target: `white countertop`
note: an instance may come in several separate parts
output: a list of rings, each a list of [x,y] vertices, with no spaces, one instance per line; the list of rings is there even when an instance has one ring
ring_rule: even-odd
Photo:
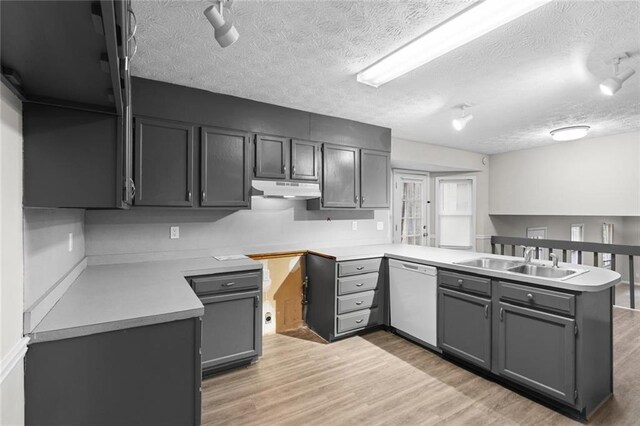
[[[200,258],[120,264],[100,265],[88,266],[38,325],[30,335],[32,343],[69,338],[201,316],[204,311],[203,306],[184,277],[230,272],[261,269],[263,264],[249,259],[219,261],[211,257]]]
[[[333,258],[337,261],[345,261],[376,257],[384,257],[424,264],[464,272],[468,272],[492,277],[518,281],[522,281],[554,288],[585,292],[594,292],[604,290],[613,286],[620,282],[621,278],[620,274],[610,270],[583,265],[577,265],[561,263],[559,265],[573,270],[586,272],[563,280],[538,277],[505,271],[490,270],[482,268],[460,265],[455,263],[482,257],[487,257],[512,260],[522,262],[523,258],[467,251],[442,249],[438,248],[397,244],[379,245],[330,248],[309,250],[310,252]],[[552,265],[549,261],[534,260],[534,263]]]

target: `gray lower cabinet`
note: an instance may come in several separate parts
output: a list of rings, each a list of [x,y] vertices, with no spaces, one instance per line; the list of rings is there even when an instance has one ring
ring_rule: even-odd
[[[250,206],[250,137],[249,133],[225,129],[206,127],[201,127],[200,172],[200,184],[201,188],[200,205],[206,207],[229,207],[246,208]]]
[[[488,371],[491,367],[491,300],[465,293],[444,288],[440,288],[438,292],[439,304],[438,327],[438,346],[444,351],[455,355]]]
[[[389,208],[390,204],[390,186],[391,182],[390,171],[390,153],[387,152],[361,149],[360,162],[360,208]]]
[[[309,181],[317,181],[319,178],[319,165],[320,167],[319,154],[320,148],[317,142],[294,139],[291,142],[291,173],[290,175],[292,180]]]
[[[288,164],[290,139],[282,137],[262,135],[259,134],[255,136],[255,174],[256,178],[285,179],[288,177]]]
[[[201,414],[201,363],[200,354],[201,324],[200,317],[181,320],[54,341],[30,344],[25,359],[25,424],[29,426],[49,425],[199,425]]]
[[[576,360],[575,352],[576,346],[575,323],[574,319],[500,302],[499,306],[498,369],[499,374],[512,380],[567,403],[573,404],[577,396],[575,392]]]
[[[355,208],[359,206],[359,149],[349,147],[326,144],[323,147],[322,202],[322,207],[329,208]]]
[[[135,158],[134,171],[136,188],[135,205],[152,206],[193,206],[193,155],[194,135],[193,126],[186,124],[143,118],[135,118]]]
[[[307,307],[305,321],[310,328],[327,341],[332,341],[372,327],[387,324],[388,300],[384,297],[387,293],[386,264],[379,258],[366,259],[343,262],[313,254],[307,254],[306,261],[307,285],[305,299]]]
[[[250,271],[225,274],[220,274],[190,278],[191,285],[205,307],[205,312],[202,318],[202,366],[203,374],[208,374],[224,370],[255,361],[262,354],[262,302],[261,298],[262,290],[262,271]]]

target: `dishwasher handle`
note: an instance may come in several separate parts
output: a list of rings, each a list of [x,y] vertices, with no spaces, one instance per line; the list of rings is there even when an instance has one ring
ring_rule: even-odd
[[[426,265],[409,262],[401,261],[393,259],[389,259],[389,267],[392,268],[418,273],[426,275],[436,276],[437,271],[435,267],[430,266]]]

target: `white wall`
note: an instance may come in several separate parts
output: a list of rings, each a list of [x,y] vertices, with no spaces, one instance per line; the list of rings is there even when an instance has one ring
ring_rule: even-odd
[[[165,209],[151,208],[135,208],[128,211],[106,211],[99,210],[87,211],[85,217],[86,255],[120,255],[132,253],[154,253],[195,250],[210,250],[220,253],[258,253],[299,248],[382,243],[390,243],[389,211],[307,211],[305,201],[265,199],[253,197],[251,210],[231,211]],[[169,239],[170,226],[180,226],[180,239]],[[357,231],[352,231],[352,221],[357,221]],[[383,230],[377,230],[377,222],[383,222]]]
[[[441,146],[412,141],[393,137],[392,142],[391,159],[392,167],[430,172],[430,188],[431,210],[430,214],[431,244],[435,245],[435,205],[436,201],[435,192],[435,180],[437,176],[451,175],[476,176],[476,250],[483,252],[490,251],[490,242],[488,237],[494,233],[493,225],[489,218],[488,211],[490,167],[490,160],[482,154]]]
[[[49,292],[51,288],[85,257],[84,218],[84,210],[74,209],[32,209],[24,208],[24,260],[25,264],[24,287],[24,299],[25,309],[29,308]],[[73,244],[72,252],[68,250],[68,233],[72,234]]]
[[[640,215],[640,132],[630,133],[563,143],[491,156],[491,167],[489,205],[489,214],[543,215],[636,216]]]
[[[4,85],[0,84],[0,242],[0,358],[3,366],[22,343],[23,280],[22,237],[22,104]],[[4,378],[0,386],[0,424],[5,425],[22,424],[24,420],[24,392],[22,363],[19,359],[11,371],[1,371]]]

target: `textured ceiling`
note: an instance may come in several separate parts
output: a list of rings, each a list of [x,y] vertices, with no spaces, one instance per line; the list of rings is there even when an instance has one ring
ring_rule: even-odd
[[[238,42],[223,50],[213,40],[213,30],[202,13],[210,3],[203,1],[134,1],[133,6],[138,18],[138,53],[131,66],[134,75],[334,116],[390,127],[392,136],[491,154],[553,143],[548,132],[562,126],[584,124],[592,126],[590,137],[640,130],[640,1],[559,1],[548,4],[377,89],[357,83],[355,77],[357,72],[469,5],[474,1],[262,1],[236,0],[233,4],[233,20],[240,34]],[[606,60],[625,50],[633,56],[620,66],[631,66],[638,71],[614,97],[606,97],[599,92],[598,83],[612,72]],[[453,107],[461,103],[470,104],[474,118],[462,132],[452,130]]]

